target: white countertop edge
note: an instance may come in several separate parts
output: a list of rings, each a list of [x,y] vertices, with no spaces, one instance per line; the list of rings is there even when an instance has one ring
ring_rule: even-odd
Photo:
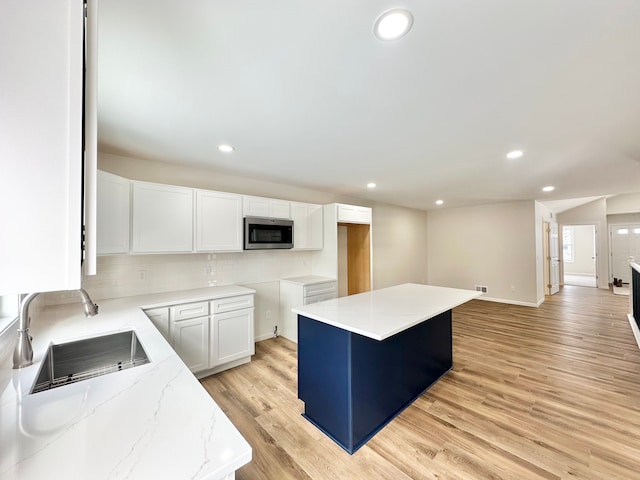
[[[228,297],[249,294],[255,294],[256,290],[242,286],[230,285],[228,286],[221,286],[209,287],[193,290],[188,290],[164,293],[152,294],[134,297],[142,310],[163,307],[188,302],[210,301]],[[123,300],[130,297],[124,297]]]
[[[12,370],[10,354],[0,356],[0,442],[3,452],[0,456],[0,478],[18,480],[46,478],[52,463],[64,452],[75,452],[77,458],[70,476],[66,466],[59,473],[69,479],[84,478],[139,478],[162,477],[156,470],[163,465],[162,473],[173,477],[184,474],[189,478],[213,480],[225,478],[252,460],[252,449],[204,387],[189,370],[141,309],[254,293],[253,289],[237,286],[222,286],[98,301],[101,306],[99,316],[84,319],[79,303],[49,306],[32,320],[34,364],[21,370]],[[29,394],[48,345],[127,330],[135,330],[151,361],[147,364],[35,394]],[[38,435],[23,435],[21,424],[26,420],[35,428]]]
[[[482,295],[482,292],[444,287],[436,287],[427,285],[411,284],[405,284],[364,293],[309,305],[292,308],[292,312],[347,331],[380,341],[385,340],[399,333]],[[364,329],[355,323],[347,323],[343,320],[338,320],[331,316],[337,311],[324,308],[325,305],[342,309],[347,312],[353,304],[353,316],[366,317],[375,315],[367,301],[369,298],[395,290],[399,290],[405,287],[424,287],[438,293],[448,291],[453,292],[457,295],[467,294],[440,308],[430,309],[424,315],[420,314],[417,318],[415,313],[399,312],[396,318],[389,318],[389,328]],[[314,310],[326,310],[323,312],[314,312]],[[340,306],[340,302],[347,305]]]
[[[325,283],[335,282],[336,280],[335,278],[313,275],[308,275],[306,276],[302,276],[283,278],[279,281],[282,281],[292,283],[298,285],[306,286]]]

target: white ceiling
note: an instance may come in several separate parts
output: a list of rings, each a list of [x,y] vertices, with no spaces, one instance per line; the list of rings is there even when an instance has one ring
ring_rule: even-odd
[[[187,165],[422,209],[435,208],[434,201],[442,197],[446,207],[531,199],[554,200],[640,191],[640,3],[636,0],[485,0],[323,1],[261,0],[110,0],[99,3],[99,149],[104,152]],[[381,12],[398,5],[411,10],[415,19],[411,32],[396,42],[383,42],[373,36],[373,22]],[[520,160],[506,160],[505,153],[516,148],[526,152]],[[222,154],[215,147],[228,142],[237,148],[232,154]],[[547,195],[540,191],[547,184],[557,188]],[[377,189],[367,192],[366,182],[377,182]]]

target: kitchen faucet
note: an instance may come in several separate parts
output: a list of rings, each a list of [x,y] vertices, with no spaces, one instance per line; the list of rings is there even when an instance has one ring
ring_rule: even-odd
[[[18,369],[29,366],[33,363],[33,358],[32,337],[29,336],[30,319],[28,311],[31,302],[40,292],[36,292],[21,296],[19,316],[19,325],[17,330],[18,338],[13,355],[13,368]],[[83,310],[86,317],[92,317],[98,314],[98,306],[94,304],[86,291],[82,288],[78,290],[82,298]]]

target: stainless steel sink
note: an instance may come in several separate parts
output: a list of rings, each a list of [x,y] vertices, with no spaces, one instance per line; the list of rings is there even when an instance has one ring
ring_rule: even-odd
[[[132,330],[95,337],[64,343],[50,345],[47,351],[35,383],[30,393],[35,393],[137,366],[149,363],[149,359],[135,332]]]

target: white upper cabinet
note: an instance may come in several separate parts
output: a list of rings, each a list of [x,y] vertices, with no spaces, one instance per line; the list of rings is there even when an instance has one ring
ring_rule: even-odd
[[[189,188],[167,185],[133,181],[132,197],[133,205],[132,232],[132,253],[189,252],[193,251],[193,189]]]
[[[98,171],[97,178],[97,251],[98,255],[128,253],[130,241],[130,180],[102,171]]]
[[[323,249],[323,209],[321,205],[303,203],[295,202],[291,202],[291,217],[294,223],[294,249]]]
[[[372,223],[372,208],[357,206],[342,204],[337,204],[338,213],[337,214],[337,222],[351,223],[370,224]]]
[[[283,200],[261,197],[249,196],[245,195],[243,198],[243,215],[246,216],[265,217],[274,218],[291,219],[290,202]]]
[[[30,2],[0,0],[0,63],[2,70],[0,77],[0,157],[3,166],[0,178],[0,223],[2,227],[0,238],[0,295],[73,289],[79,288],[81,283],[82,125],[83,47],[83,0],[55,2],[45,0]]]
[[[196,190],[196,251],[242,251],[243,247],[242,212],[242,195],[204,190]]]

